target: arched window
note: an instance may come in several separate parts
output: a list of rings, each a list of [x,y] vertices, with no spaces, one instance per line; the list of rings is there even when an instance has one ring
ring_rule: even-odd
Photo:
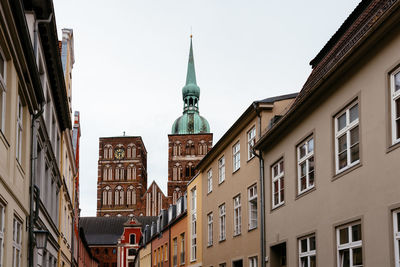
[[[136,148],[135,144],[132,143],[128,145],[127,150],[127,158],[135,158],[136,156]]]
[[[173,204],[176,204],[177,199],[178,200],[181,195],[181,191],[177,186],[174,190],[173,195]]]
[[[109,168],[105,167],[103,169],[103,181],[107,181],[108,177],[108,169]]]
[[[174,166],[173,169],[173,179],[175,182],[178,178],[178,167],[179,165],[178,164]]]
[[[190,175],[190,167],[187,165],[185,169],[185,177],[189,177]]]
[[[203,153],[203,149],[202,151],[203,146],[204,145],[200,144],[198,146],[198,151],[199,155],[202,155]]]
[[[108,147],[108,159],[112,159],[113,155],[113,149],[111,145]]]
[[[127,180],[135,180],[136,178],[136,167],[132,164],[130,164],[127,169]]]
[[[127,192],[127,205],[135,205],[136,203],[136,191],[132,185],[128,187]]]
[[[112,192],[110,187],[108,186],[107,186],[103,189],[102,196],[102,201],[103,205],[112,205]]]
[[[108,178],[107,176],[108,180],[112,180],[113,179],[112,174],[112,167],[109,167],[108,170]]]
[[[177,156],[177,152],[178,146],[175,142],[173,145],[172,152],[172,156]]]
[[[123,205],[124,203],[124,191],[122,187],[121,186],[117,186],[115,190],[114,197],[115,195],[115,205]]]
[[[124,169],[122,165],[120,164],[116,167],[115,172],[115,180],[125,180],[124,171]]]
[[[104,159],[108,159],[112,158],[112,146],[109,144],[108,144],[103,147]]]

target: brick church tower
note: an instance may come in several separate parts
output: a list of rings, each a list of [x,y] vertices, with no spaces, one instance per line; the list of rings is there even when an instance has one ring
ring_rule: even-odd
[[[145,215],[146,204],[142,197],[147,189],[147,152],[141,137],[135,136],[121,136],[119,137],[102,137],[99,141],[98,181],[97,186],[97,216],[116,216]]]
[[[172,127],[171,134],[168,135],[169,144],[168,155],[168,196],[170,203],[175,204],[176,200],[186,191],[187,184],[195,174],[195,167],[204,156],[212,148],[212,140],[213,136],[210,132],[209,122],[199,114],[199,109],[200,89],[196,82],[196,78],[194,62],[192,40],[191,36],[190,48],[188,65],[186,81],[186,85],[182,88],[183,106],[183,115],[176,119]]]

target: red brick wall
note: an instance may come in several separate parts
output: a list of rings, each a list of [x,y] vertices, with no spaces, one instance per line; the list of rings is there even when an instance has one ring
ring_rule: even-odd
[[[98,267],[117,267],[117,250],[116,246],[106,247],[94,247],[90,247],[92,255],[97,259],[99,263]]]
[[[123,216],[127,216],[133,214],[138,216],[142,214],[144,215],[146,206],[142,199],[142,197],[146,191],[147,187],[147,153],[141,137],[132,137],[124,136],[122,137],[110,137],[100,138],[99,143],[98,179],[97,188],[97,216],[102,216],[107,215],[114,216],[120,214]],[[102,198],[102,191],[108,185],[112,191],[112,205],[103,205]],[[117,186],[121,186],[124,190],[124,205],[115,205],[115,198],[114,191]],[[136,204],[131,205],[127,205],[127,200],[126,196],[127,188],[132,185],[136,191]],[[103,181],[103,169],[106,165],[110,165],[113,170],[112,180]],[[136,175],[135,179],[127,180],[127,168],[129,164],[134,164],[136,168]],[[114,154],[115,148],[121,144],[125,151],[125,157],[120,160],[116,159]],[[125,169],[123,178],[115,181],[115,168],[120,164]],[[127,159],[127,146],[133,143],[136,147],[136,155],[132,158]],[[104,149],[106,145],[111,145],[113,149],[112,159],[104,159]]]
[[[169,142],[168,155],[168,198],[170,199],[170,203],[172,203],[173,193],[176,188],[179,188],[183,195],[186,190],[187,182],[191,180],[195,174],[195,168],[196,166],[208,151],[212,149],[213,133],[207,134],[196,134],[174,135],[168,135]],[[174,180],[174,167],[178,164],[182,168],[181,177]],[[181,145],[181,154],[177,153],[177,155],[174,154],[174,144]],[[200,149],[200,144],[206,144],[206,152],[204,148]],[[191,167],[187,169],[188,165],[192,163]],[[199,151],[202,150],[202,153]]]

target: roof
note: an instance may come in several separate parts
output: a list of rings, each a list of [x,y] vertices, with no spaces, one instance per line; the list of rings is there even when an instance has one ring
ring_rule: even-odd
[[[290,108],[276,124],[259,139],[255,146],[256,150],[271,142],[273,136],[279,136],[281,132],[285,130],[292,121],[297,119],[295,114],[301,114],[303,109],[307,108],[307,103],[311,101],[321,94],[324,89],[329,89],[328,86],[322,87],[327,84],[327,80],[340,70],[346,71],[346,63],[352,64],[351,57],[359,57],[363,53],[368,53],[368,46],[361,46],[368,43],[370,45],[386,35],[384,27],[380,27],[385,21],[394,24],[397,16],[399,18],[400,0],[363,0],[356,8],[318,54],[311,62],[313,70]],[[375,32],[377,35],[374,41],[370,38]],[[351,67],[347,66],[347,69]]]
[[[291,93],[293,94],[289,94],[277,96],[272,97],[257,101],[254,102],[265,103],[273,103],[277,101],[287,100],[288,99],[292,99],[297,97],[298,93]]]
[[[196,169],[199,169],[206,162],[211,158],[212,159],[216,150],[220,149],[219,148],[225,140],[227,140],[230,135],[234,130],[239,128],[244,125],[243,124],[244,119],[253,111],[256,116],[256,112],[257,104],[272,104],[275,102],[289,99],[293,99],[297,97],[298,93],[291,93],[293,94],[288,94],[282,95],[266,98],[262,100],[252,102],[251,104],[245,111],[232,125],[218,141],[206,155],[205,155],[201,161],[197,164]]]
[[[123,233],[124,225],[130,218],[125,216],[112,216],[108,217],[80,217],[80,227],[84,230],[85,237],[89,246],[98,245],[116,245],[119,239]],[[156,222],[157,217],[153,216],[137,216],[136,219],[141,223],[142,231],[143,232],[146,225],[151,225],[152,221]]]

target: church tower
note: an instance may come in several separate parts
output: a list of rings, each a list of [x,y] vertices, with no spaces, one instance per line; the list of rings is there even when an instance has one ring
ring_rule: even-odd
[[[182,88],[183,106],[183,115],[176,119],[172,127],[171,134],[168,135],[169,142],[168,157],[168,195],[170,203],[175,204],[176,201],[186,190],[187,183],[193,178],[196,166],[206,153],[211,149],[213,136],[210,132],[209,122],[199,114],[200,87],[197,84],[195,70],[193,52],[192,37],[191,35],[189,57],[186,80],[186,85]]]

